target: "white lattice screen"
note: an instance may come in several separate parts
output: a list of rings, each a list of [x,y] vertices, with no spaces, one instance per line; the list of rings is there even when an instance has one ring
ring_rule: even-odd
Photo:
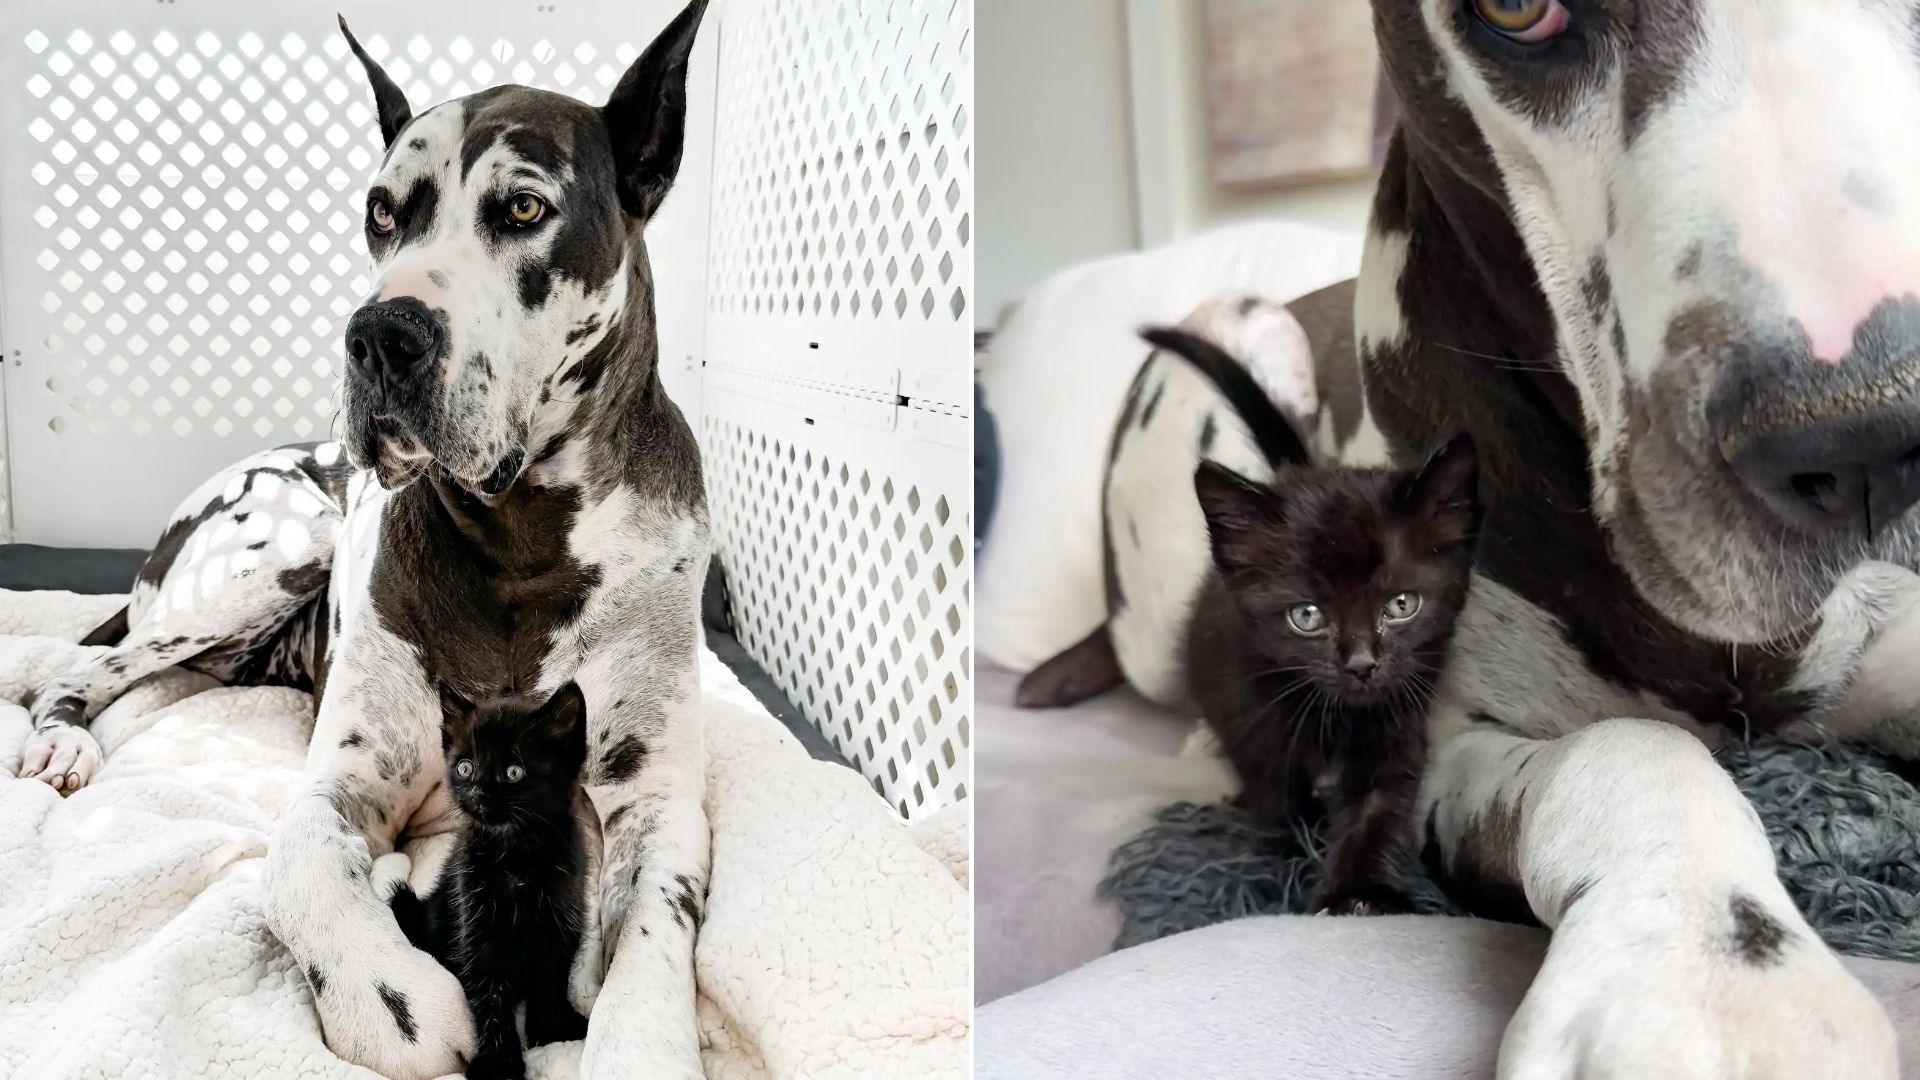
[[[650,229],[666,385],[703,435],[720,558],[732,575],[743,640],[799,705],[903,815],[913,816],[964,796],[970,770],[971,44],[968,0],[719,0],[693,57],[688,148],[677,188]],[[344,319],[367,288],[360,222],[363,183],[380,149],[366,83],[334,28],[335,4],[306,0],[74,0],[34,5],[8,0],[0,27],[0,355],[4,355],[6,523],[15,539],[54,544],[147,546],[174,504],[211,471],[259,447],[328,434]],[[417,0],[396,4],[339,4],[363,41],[420,107],[502,81],[529,82],[597,102],[680,2]]]
[[[433,0],[394,4],[234,0],[64,0],[56,4],[7,3],[0,47],[0,349],[4,349],[11,530],[18,539],[57,544],[148,546],[170,509],[211,471],[260,447],[329,435],[344,319],[367,289],[361,222],[365,182],[381,151],[366,81],[334,26],[337,8],[405,90],[416,109],[499,82],[525,82],[600,103],[637,52],[681,5],[675,0],[515,3]],[[711,139],[690,138],[682,180],[648,233],[659,290],[663,368],[669,390],[697,422]],[[715,35],[704,35],[694,58],[690,129],[712,130]]]
[[[743,641],[801,708],[902,814],[913,817],[964,797],[970,783],[971,381],[971,12],[967,0],[740,0],[724,23],[715,164],[703,437],[720,559],[731,575]]]

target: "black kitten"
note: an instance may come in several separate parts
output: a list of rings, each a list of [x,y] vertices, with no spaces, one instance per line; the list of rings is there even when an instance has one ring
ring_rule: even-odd
[[[1256,484],[1213,462],[1202,462],[1194,479],[1218,571],[1204,588],[1191,624],[1188,653],[1193,692],[1244,786],[1249,813],[1267,823],[1306,816],[1321,802],[1332,823],[1326,879],[1313,907],[1337,913],[1374,913],[1407,910],[1399,883],[1417,838],[1413,816],[1426,755],[1425,720],[1468,589],[1479,511],[1473,443],[1463,434],[1447,444],[1421,468],[1410,472],[1281,466],[1271,484]]]
[[[1201,590],[1188,628],[1187,665],[1192,693],[1243,783],[1245,807],[1269,826],[1327,810],[1334,830],[1325,881],[1313,905],[1318,911],[1357,912],[1405,910],[1406,900],[1397,884],[1416,837],[1411,818],[1426,757],[1425,715],[1467,593],[1479,514],[1474,447],[1465,435],[1453,440],[1418,471],[1315,469],[1300,433],[1241,362],[1212,342],[1180,329],[1148,328],[1141,335],[1157,347],[1188,362],[1217,388],[1276,474],[1271,484],[1257,484],[1211,461],[1200,462],[1194,484],[1208,528],[1215,570]]]
[[[448,787],[465,818],[453,851],[433,893],[418,899],[404,884],[392,899],[393,912],[411,944],[432,955],[460,978],[476,1023],[480,1046],[466,1073],[470,1080],[526,1075],[514,1018],[515,1008],[524,1000],[527,1047],[585,1038],[586,1021],[568,1002],[569,973],[582,936],[586,861],[583,836],[574,812],[586,747],[585,705],[579,689],[569,682],[541,705],[510,697],[475,706],[447,687],[441,686]]]

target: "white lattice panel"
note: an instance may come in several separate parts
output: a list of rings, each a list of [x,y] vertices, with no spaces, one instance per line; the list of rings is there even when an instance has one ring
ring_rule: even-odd
[[[965,796],[970,782],[971,380],[971,12],[966,0],[739,0],[726,7],[716,136],[703,440],[719,558],[730,574],[742,640],[806,714],[904,816],[918,816]]]
[[[529,3],[433,0],[403,4],[181,0],[63,0],[55,5],[8,0],[0,43],[0,312],[15,531],[21,539],[68,544],[151,544],[169,509],[208,472],[259,447],[329,434],[344,320],[368,287],[361,221],[365,182],[382,152],[365,79],[334,26],[338,6],[417,109],[500,82],[524,82],[599,102],[680,1]],[[661,318],[663,370],[669,390],[698,423],[699,349],[703,328],[716,28],[709,26],[693,58],[688,147],[680,186],[649,230]]]

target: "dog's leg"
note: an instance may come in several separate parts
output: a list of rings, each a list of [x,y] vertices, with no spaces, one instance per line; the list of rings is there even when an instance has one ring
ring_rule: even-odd
[[[237,657],[265,643],[326,584],[341,521],[339,509],[313,479],[287,464],[291,451],[274,451],[209,482],[208,490],[217,491],[201,510],[171,526],[154,558],[166,560],[166,571],[157,584],[143,585],[130,609],[130,627],[117,645],[36,689],[31,705],[35,730],[23,748],[23,776],[37,778],[69,793],[89,783],[102,763],[102,749],[86,725],[134,683],[165,668],[213,653]],[[221,679],[230,674],[214,666],[208,672]]]
[[[694,1001],[693,947],[708,883],[710,838],[703,805],[704,771],[696,642],[697,596],[688,588],[683,596],[663,596],[649,605],[659,614],[641,633],[589,656],[575,676],[590,706],[589,781],[595,803],[605,811],[599,916],[609,967],[591,1015],[582,1073],[591,1080],[643,1075],[661,1080],[698,1080],[702,1076]]]
[[[1423,798],[1444,874],[1466,893],[1508,890],[1554,933],[1548,956],[1505,1035],[1498,1070],[1503,1080],[1574,1076],[1703,1078],[1894,1077],[1894,1036],[1881,1005],[1847,973],[1798,913],[1777,877],[1772,853],[1757,816],[1697,738],[1667,723],[1623,719],[1602,721],[1551,741],[1531,740],[1443,707],[1434,719],[1435,748]]]
[[[443,833],[453,826],[453,811],[439,782],[441,755],[437,700],[412,647],[387,631],[371,613],[348,622],[308,748],[307,780],[270,844],[263,884],[267,922],[316,989],[315,1001],[329,1048],[346,1059],[400,1080],[440,1076],[460,1070],[462,1058],[474,1051],[474,1031],[460,982],[431,957],[411,947],[389,908],[376,893],[371,872],[375,858],[390,853],[403,826],[412,834]]]

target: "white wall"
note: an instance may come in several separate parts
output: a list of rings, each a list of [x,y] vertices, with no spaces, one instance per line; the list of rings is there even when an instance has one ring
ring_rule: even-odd
[[[1004,304],[1051,271],[1098,256],[1160,243],[1241,220],[1286,220],[1358,232],[1364,225],[1374,183],[1371,177],[1260,192],[1215,187],[1210,177],[1205,70],[1204,3],[1192,0],[976,0],[977,190],[976,323],[992,326]]]
[[[976,186],[976,324],[993,325],[1005,304],[1053,269],[1137,245],[1124,0],[977,0],[975,8],[976,106],[974,177]]]

